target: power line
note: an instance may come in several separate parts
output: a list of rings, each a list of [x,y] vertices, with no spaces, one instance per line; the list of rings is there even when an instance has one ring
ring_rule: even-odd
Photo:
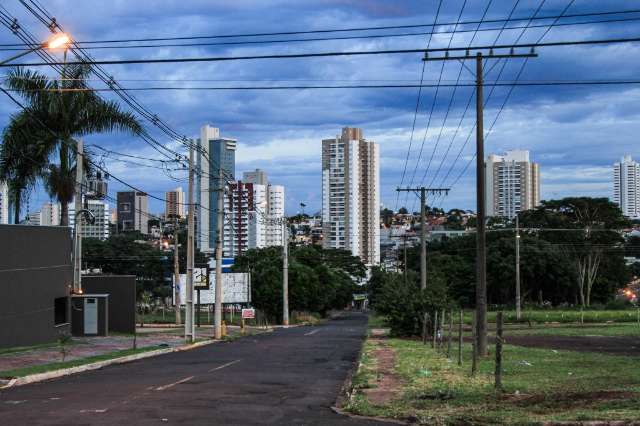
[[[83,65],[89,63],[93,66],[102,65],[147,64],[206,62],[217,62],[274,59],[297,59],[350,56],[385,55],[389,54],[436,53],[497,49],[532,49],[544,47],[583,46],[640,42],[640,37],[629,37],[625,38],[616,38],[589,40],[579,40],[514,44],[492,45],[483,45],[467,47],[399,49],[358,51],[343,51],[304,53],[260,55],[224,56],[177,58],[159,58],[111,60],[88,60],[64,62],[45,62],[23,63],[18,65],[35,67],[40,66],[65,65]],[[0,67],[15,67],[17,64],[5,64]]]
[[[299,31],[227,34],[194,36],[137,38],[123,39],[89,40],[77,41],[78,45],[93,44],[122,43],[168,41],[218,39],[231,38],[300,35],[313,34],[391,30],[418,28],[430,28],[451,26],[456,24],[463,25],[489,24],[528,21],[532,17],[520,17],[516,18],[483,20],[474,20],[458,22],[445,22],[429,24],[417,24],[386,26],[376,26],[326,29]],[[640,9],[630,9],[628,10],[593,12],[562,15],[551,15],[535,17],[534,20],[544,20],[560,18],[564,19],[618,15],[623,15],[640,13]],[[41,15],[48,15],[42,8],[39,13],[31,11],[44,25],[51,25],[47,20],[43,20]],[[0,44],[0,47],[32,47],[38,43],[24,44]],[[482,28],[478,31],[494,31],[500,28]],[[448,33],[447,31],[439,32],[433,31],[434,35]],[[505,29],[518,29],[522,27],[508,27]],[[430,33],[418,33],[417,35],[427,35]],[[467,30],[458,30],[458,32],[467,32]],[[534,28],[538,26],[530,26]]]
[[[422,62],[420,81],[420,86],[417,95],[416,103],[412,125],[407,153],[404,164],[403,169],[400,185],[402,186],[405,178],[413,141],[415,131],[415,127],[420,105],[421,98],[422,92],[422,86],[424,79],[424,75],[426,67],[426,62]],[[437,11],[434,20],[434,27],[437,20],[440,10],[442,4],[441,0],[438,5]],[[396,194],[396,209],[397,209],[399,198],[400,193],[398,191]],[[432,39],[432,35],[429,35],[427,47],[429,47]]]

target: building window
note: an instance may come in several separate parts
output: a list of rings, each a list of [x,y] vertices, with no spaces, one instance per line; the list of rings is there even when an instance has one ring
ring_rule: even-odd
[[[55,326],[63,324],[68,323],[67,314],[67,305],[68,297],[62,297],[54,299],[54,322]]]
[[[129,203],[121,203],[120,206],[120,211],[123,212],[130,212],[131,210],[131,204]]]

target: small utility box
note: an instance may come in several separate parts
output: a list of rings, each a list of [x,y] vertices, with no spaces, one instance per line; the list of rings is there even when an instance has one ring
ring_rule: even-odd
[[[81,294],[79,295],[73,295],[71,307],[72,315],[72,334],[75,336],[108,336],[108,316],[109,294]]]

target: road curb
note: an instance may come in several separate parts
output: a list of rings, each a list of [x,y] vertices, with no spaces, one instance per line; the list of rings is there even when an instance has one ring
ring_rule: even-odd
[[[4,390],[9,388],[58,378],[78,373],[100,369],[112,365],[121,364],[170,353],[186,351],[219,342],[216,340],[208,340],[172,348],[160,349],[111,359],[87,364],[74,367],[20,377],[12,379],[5,386],[0,386],[0,390]]]

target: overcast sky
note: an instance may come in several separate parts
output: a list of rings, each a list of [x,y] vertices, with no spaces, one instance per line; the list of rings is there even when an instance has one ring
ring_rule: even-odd
[[[404,185],[452,186],[450,196],[435,202],[445,208],[475,208],[475,162],[471,162],[475,147],[473,102],[463,120],[462,116],[473,88],[459,87],[454,94],[451,87],[423,89],[411,150],[408,155],[418,89],[347,89],[284,91],[138,91],[133,96],[182,134],[195,138],[204,123],[220,128],[222,136],[237,138],[236,174],[258,167],[266,170],[272,183],[286,185],[287,213],[295,214],[303,201],[309,213],[321,209],[321,139],[338,135],[342,126],[362,127],[366,138],[380,143],[382,202],[386,207],[415,206],[413,198],[397,200],[395,189],[401,183],[407,157]],[[516,87],[486,140],[486,153],[499,153],[511,149],[529,149],[533,160],[541,164],[542,199],[577,195],[612,196],[612,164],[626,153],[640,158],[638,151],[640,87],[632,85]],[[122,0],[102,1],[52,0],[43,3],[62,25],[77,41],[253,33],[433,23],[439,0],[324,0],[306,1]],[[126,87],[184,87],[261,85],[276,84],[418,84],[422,67],[421,54],[402,54],[301,59],[161,64],[105,65],[105,69]],[[539,57],[527,61],[520,80],[614,80],[638,78],[640,54],[637,43],[606,46],[558,47],[539,49]],[[425,48],[430,38],[425,34],[399,37],[249,45],[159,47],[140,49],[97,49],[90,52],[96,59],[195,57],[356,50]],[[544,41],[565,41],[640,36],[638,21],[555,27],[545,36]],[[160,171],[105,159],[105,166],[115,175],[156,196],[163,197],[165,191],[187,182],[177,183]],[[473,21],[480,18],[490,1],[478,0],[465,0],[444,0],[437,22]],[[96,144],[124,153],[160,158],[158,154],[141,140],[117,133],[84,138],[86,144]],[[504,43],[537,41],[546,30],[542,28],[483,31],[475,35],[474,45]],[[514,8],[513,17],[530,17],[540,5],[541,0],[493,0],[484,19],[505,19]],[[575,0],[566,14],[635,9],[638,1]],[[2,5],[39,39],[47,39],[47,29],[16,0],[5,0]],[[457,61],[426,63],[424,83],[456,81],[461,65]],[[512,59],[507,62],[488,62],[486,79],[512,81],[522,66],[524,59]],[[485,130],[490,128],[510,88],[486,88]],[[432,38],[430,47],[468,46],[475,33],[467,32],[454,35],[440,34]],[[424,33],[429,27],[388,31],[252,38],[256,40],[343,35]],[[537,16],[558,15],[570,0],[546,0]],[[0,118],[3,126],[16,108],[5,98],[0,98]],[[48,197],[40,189],[33,194],[29,209],[34,212]],[[19,42],[8,29],[0,27],[0,44]],[[176,147],[166,136],[149,124],[149,130],[160,142]],[[471,83],[475,77],[463,68],[460,81]],[[151,201],[151,212],[162,212],[162,202]],[[124,189],[111,181],[110,192]],[[454,30],[454,25],[438,27],[438,31]],[[37,59],[34,55],[22,59],[25,63]],[[248,38],[214,40],[219,41],[240,41]],[[184,178],[185,174],[177,171],[173,177]],[[470,24],[457,29],[476,29]],[[495,29],[500,23],[482,26]],[[94,80],[94,87],[105,86]]]

